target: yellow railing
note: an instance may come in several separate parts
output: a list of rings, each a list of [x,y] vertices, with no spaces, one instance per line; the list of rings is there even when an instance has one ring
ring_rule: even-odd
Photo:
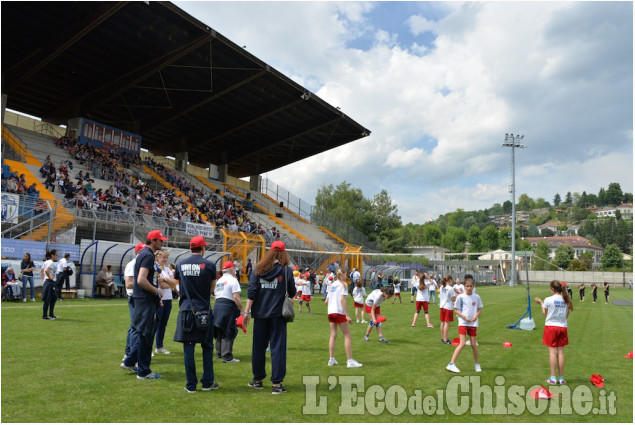
[[[261,235],[255,234],[250,234],[242,232],[234,232],[224,229],[220,229],[220,233],[223,238],[223,251],[230,253],[230,259],[240,258],[243,265],[247,264],[247,258],[249,253],[254,249],[260,249],[260,254],[259,258],[262,258],[265,252],[266,241]],[[241,273],[241,282],[246,283],[249,277]]]
[[[42,166],[42,163],[29,152],[25,144],[16,136],[9,130],[9,128],[3,125],[2,128],[2,135],[3,139],[16,153],[22,160],[28,164],[33,165]]]

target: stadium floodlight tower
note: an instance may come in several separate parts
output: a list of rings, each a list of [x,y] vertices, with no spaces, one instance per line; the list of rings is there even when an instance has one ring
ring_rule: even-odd
[[[515,148],[526,148],[526,146],[518,142],[524,138],[524,135],[515,135],[512,133],[506,133],[505,137],[505,141],[502,145],[502,147],[511,147],[511,169],[512,181],[510,190],[512,195],[512,215],[511,220],[512,224],[511,241],[512,254],[511,259],[511,275],[510,286],[515,286],[515,260],[516,256],[515,241],[516,208],[515,205]]]

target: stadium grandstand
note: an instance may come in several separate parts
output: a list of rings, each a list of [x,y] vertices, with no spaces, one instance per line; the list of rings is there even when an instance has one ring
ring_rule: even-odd
[[[41,2],[37,8],[22,2],[2,3],[2,222],[3,262],[20,260],[24,252],[31,252],[34,260],[42,260],[44,248],[54,247],[71,254],[78,271],[74,293],[80,290],[88,296],[95,294],[95,274],[106,264],[112,265],[119,286],[124,264],[133,257],[132,247],[154,228],[168,236],[172,262],[187,251],[188,241],[195,234],[204,235],[211,247],[209,256],[218,262],[229,258],[245,265],[248,258],[256,262],[275,239],[284,240],[296,263],[319,270],[334,261],[362,269],[361,251],[375,249],[365,236],[328,217],[312,217],[310,204],[260,176],[269,171],[370,135],[369,130],[203,23],[168,2]],[[55,22],[66,22],[62,27],[49,25]]]

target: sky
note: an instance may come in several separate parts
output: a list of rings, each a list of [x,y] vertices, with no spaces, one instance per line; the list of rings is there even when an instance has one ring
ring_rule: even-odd
[[[511,147],[502,147],[506,134],[523,135],[524,149],[515,149],[516,201],[521,193],[552,202],[556,193],[595,193],[617,181],[624,192],[633,192],[633,3],[627,2],[178,2],[174,4],[314,93],[371,131],[370,136],[312,157],[264,175],[312,205],[319,187],[346,181],[370,198],[386,188],[404,223],[422,223],[457,209],[480,210],[511,199]],[[311,170],[298,176],[297,169]]]

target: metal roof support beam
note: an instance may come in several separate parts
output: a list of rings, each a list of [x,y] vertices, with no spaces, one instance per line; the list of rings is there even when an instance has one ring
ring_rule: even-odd
[[[267,70],[262,70],[257,73],[227,88],[196,103],[191,105],[177,113],[173,110],[162,112],[156,115],[150,120],[144,120],[143,127],[143,132],[149,132],[183,116],[237,89],[261,77],[267,73]]]
[[[206,43],[212,38],[212,34],[205,34],[192,42],[186,45],[165,54],[146,65],[121,76],[116,80],[95,90],[80,100],[82,113],[86,110],[98,108],[119,95],[123,92],[133,87],[168,65],[174,62],[195,50]],[[53,118],[66,115],[64,113],[68,108],[68,103],[49,115]]]
[[[28,57],[23,61],[15,65],[7,71],[7,75],[2,77],[8,81],[12,81],[10,85],[4,89],[8,92],[20,86],[23,82],[27,80],[89,33],[100,25],[125,6],[129,2],[115,2],[111,3],[106,3],[111,6],[97,16],[93,21],[82,26],[81,30],[61,44],[58,39],[47,43],[48,46],[60,46],[51,52],[46,46],[42,47]],[[15,75],[15,79],[11,78]]]

